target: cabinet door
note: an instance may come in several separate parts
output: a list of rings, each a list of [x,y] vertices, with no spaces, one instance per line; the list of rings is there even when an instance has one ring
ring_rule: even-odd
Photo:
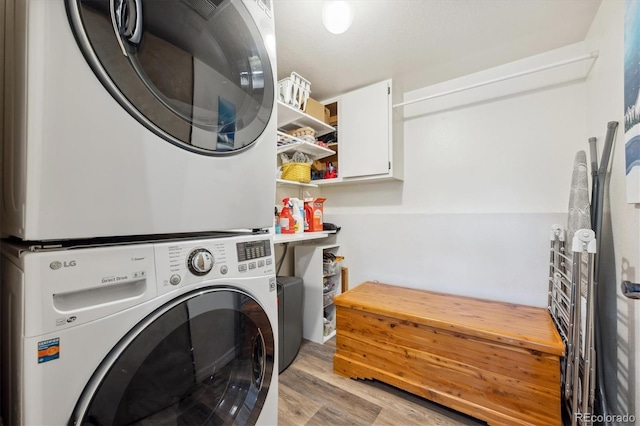
[[[339,104],[339,177],[355,177],[389,174],[390,115],[390,81],[384,81],[346,94],[340,97]]]

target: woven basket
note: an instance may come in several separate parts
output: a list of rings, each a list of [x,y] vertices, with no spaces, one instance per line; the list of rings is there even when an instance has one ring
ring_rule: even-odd
[[[305,163],[300,163],[290,162],[282,165],[282,174],[281,178],[284,180],[294,181],[304,183],[309,183],[311,174],[310,172],[311,164]]]

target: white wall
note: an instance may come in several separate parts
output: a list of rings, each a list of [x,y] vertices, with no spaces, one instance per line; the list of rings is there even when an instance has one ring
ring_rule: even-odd
[[[627,204],[625,192],[624,123],[623,116],[624,108],[623,53],[624,1],[603,1],[585,41],[589,49],[598,49],[600,55],[586,83],[587,95],[587,125],[590,135],[596,136],[600,142],[604,141],[607,121],[618,121],[620,125],[614,145],[608,189],[609,195],[605,204],[601,257],[604,261],[599,288],[600,307],[599,311],[604,347],[599,356],[605,367],[605,382],[612,414],[634,414],[639,418],[640,398],[639,392],[640,386],[640,348],[636,337],[640,327],[640,317],[637,306],[640,302],[625,298],[620,291],[620,282],[625,279],[635,282],[640,281],[640,211],[637,205]]]
[[[405,181],[322,189],[328,199],[326,220],[344,226],[338,239],[345,248],[352,286],[364,280],[376,280],[402,285],[541,306],[546,305],[547,237],[550,223],[565,223],[572,161],[577,149],[588,150],[587,137],[597,136],[601,150],[609,120],[623,122],[623,47],[624,1],[604,1],[582,47],[569,47],[587,52],[598,50],[599,54],[586,81],[561,84],[510,95],[504,93],[470,92],[436,106],[423,104],[405,112]],[[601,257],[603,263],[599,288],[599,315],[604,345],[597,358],[605,367],[604,381],[612,414],[640,414],[640,345],[636,337],[640,327],[639,302],[622,297],[619,286],[623,279],[640,282],[640,207],[625,203],[625,184],[624,138],[622,127],[615,140],[605,204]],[[408,100],[482,79],[483,73],[405,95]],[[488,78],[514,71],[508,64],[483,75]]]
[[[585,129],[585,82],[577,81],[514,93],[518,89],[536,87],[529,82],[515,81],[457,95],[455,102],[450,98],[405,107],[405,181],[323,188],[323,195],[327,197],[325,220],[343,226],[338,240],[345,246],[352,286],[366,280],[376,280],[393,284],[546,307],[547,292],[549,228],[554,223],[565,223],[573,159],[578,149],[587,149],[587,137]],[[557,60],[558,51],[510,64],[440,85],[405,94],[405,99],[413,99],[441,89],[462,86]],[[584,53],[584,45],[574,45],[560,52],[565,58]]]

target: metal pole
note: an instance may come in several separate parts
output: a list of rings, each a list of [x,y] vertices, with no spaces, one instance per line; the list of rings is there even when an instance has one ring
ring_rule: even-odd
[[[582,413],[580,405],[579,395],[581,395],[580,388],[580,374],[581,332],[581,290],[580,269],[582,252],[573,251],[572,285],[572,300],[573,310],[571,339],[572,337],[572,351],[571,355],[573,359],[571,367],[571,398],[572,396],[571,408],[572,426],[577,425],[577,414]]]
[[[594,231],[596,235],[597,247],[597,253],[601,253],[600,249],[601,239],[602,217],[603,204],[605,185],[605,180],[612,148],[613,141],[615,136],[618,125],[618,122],[613,121],[608,123],[604,147],[603,149],[601,162],[597,172],[597,192],[595,195],[595,200],[597,204],[595,224]],[[599,261],[596,264],[596,282],[598,279]]]
[[[598,57],[599,53],[597,50],[588,54],[539,67],[519,72],[505,76],[496,78],[486,81],[439,93],[393,105],[393,108],[396,108],[448,95],[484,86],[491,84],[542,71],[573,63],[590,59],[594,59]]]
[[[597,253],[597,259],[594,266],[594,283],[595,311],[599,313],[599,302],[598,291],[601,252],[602,235],[601,237],[605,181],[607,171],[613,143],[618,125],[618,122],[612,121],[607,124],[607,132],[601,162],[594,180],[597,184],[594,187],[594,192],[592,195],[592,203],[596,203],[597,209],[594,209],[592,219],[593,229],[596,235]],[[596,362],[596,400],[599,406],[599,411],[608,419],[609,410],[606,393],[604,386],[604,368],[602,362]],[[602,354],[603,348],[600,326],[599,315],[596,315],[594,323],[595,333],[595,340],[596,354]]]
[[[599,184],[598,177],[598,168],[597,145],[597,138],[593,137],[588,139],[589,143],[591,162],[592,186],[591,214],[591,226],[595,231],[596,225],[596,218],[598,209],[599,209],[597,197]]]

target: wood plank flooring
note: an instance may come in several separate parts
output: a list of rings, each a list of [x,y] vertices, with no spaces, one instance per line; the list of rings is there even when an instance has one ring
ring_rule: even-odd
[[[426,426],[431,425],[449,426],[464,425],[471,426],[486,425],[483,422],[380,382],[349,379],[333,374],[333,357],[335,350],[335,338],[323,345],[304,340],[298,355],[291,365],[279,376],[279,411],[278,420],[279,426],[308,426],[371,425],[407,426],[414,425]]]

